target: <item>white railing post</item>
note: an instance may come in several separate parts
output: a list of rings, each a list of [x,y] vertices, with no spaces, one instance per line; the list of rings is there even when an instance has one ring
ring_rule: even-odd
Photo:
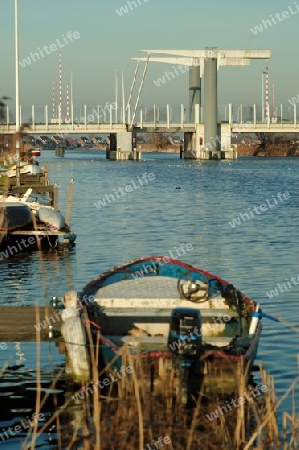
[[[254,104],[253,107],[253,116],[254,124],[254,128],[256,128],[256,104]]]
[[[181,128],[185,127],[184,126],[184,106],[185,105],[181,104]]]
[[[7,132],[9,129],[10,118],[9,115],[9,107],[10,106],[6,105],[6,114],[7,128]]]
[[[87,128],[87,107],[85,103],[84,108],[84,117],[85,131]]]
[[[281,121],[281,128],[283,128],[283,107],[281,103],[280,107],[280,111]]]
[[[199,104],[195,104],[195,115],[194,113],[195,119],[195,127],[199,122],[199,111],[200,109]]]
[[[45,119],[46,129],[47,131],[49,127],[48,126],[48,105],[45,105]]]
[[[112,122],[113,118],[112,117],[112,105],[110,102],[110,128],[112,128]]]
[[[156,127],[156,106],[154,103],[154,130]]]
[[[170,111],[169,104],[167,104],[167,129],[171,128],[170,127]]]
[[[33,104],[32,107],[32,129],[35,130],[35,109]]]
[[[72,128],[74,131],[74,105],[72,101],[71,103],[71,120]]]
[[[100,119],[100,105],[97,105],[97,113],[98,123],[98,127],[99,129]]]
[[[128,104],[127,111],[127,116],[128,124],[132,123],[131,122],[131,106],[132,105]]]
[[[228,113],[229,111],[228,118],[229,124],[232,124],[232,105],[231,103],[228,105],[229,107]]]
[[[244,123],[243,122],[243,117],[242,104],[240,104],[240,124]]]
[[[143,126],[143,110],[141,106],[140,113],[140,127],[142,130]]]
[[[293,105],[294,107],[294,128],[296,128],[296,119],[297,121],[296,114],[296,103],[295,100]]]
[[[60,103],[58,107],[59,113],[59,118],[58,123],[59,121],[59,131],[61,127],[61,112],[62,114],[61,109],[61,105]]]

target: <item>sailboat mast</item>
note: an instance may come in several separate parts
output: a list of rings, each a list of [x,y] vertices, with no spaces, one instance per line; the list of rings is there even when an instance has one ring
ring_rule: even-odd
[[[15,81],[16,87],[15,85],[16,93],[15,91],[16,111],[16,169],[16,185],[19,186],[20,184],[20,107],[19,84],[19,49],[18,26],[18,0],[15,0]]]

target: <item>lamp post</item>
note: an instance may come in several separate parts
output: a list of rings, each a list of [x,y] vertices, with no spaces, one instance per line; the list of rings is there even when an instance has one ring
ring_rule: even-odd
[[[15,92],[16,98],[15,97],[16,107],[16,185],[20,187],[20,109],[19,86],[19,50],[18,27],[18,0],[15,0],[15,84],[16,84],[15,88]]]

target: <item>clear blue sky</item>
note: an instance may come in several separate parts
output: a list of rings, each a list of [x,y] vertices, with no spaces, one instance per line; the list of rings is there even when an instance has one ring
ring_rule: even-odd
[[[63,37],[69,31],[80,33],[80,38],[69,43],[61,49],[63,56],[63,93],[64,97],[66,83],[70,81],[70,73],[73,72],[74,104],[81,106],[85,103],[90,106],[114,101],[114,81],[115,69],[124,70],[126,90],[128,96],[136,64],[129,57],[141,56],[140,49],[177,49],[202,49],[207,46],[229,49],[270,49],[272,54],[269,64],[271,87],[274,82],[277,103],[287,104],[289,99],[299,94],[298,38],[299,32],[299,0],[297,10],[293,1],[288,2],[282,1],[262,2],[255,0],[248,2],[233,0],[214,1],[200,0],[135,0],[137,7],[130,10],[126,0],[19,0],[20,61],[41,48],[55,43],[57,39],[64,44]],[[253,61],[250,67],[238,68],[223,68],[218,71],[219,103],[241,103],[245,105],[255,102],[261,104],[262,73],[266,63],[262,61]],[[52,98],[52,78],[58,79],[58,52],[53,50],[50,54],[20,70],[21,104],[42,106],[47,103],[51,108]],[[149,68],[141,101],[145,105],[170,103],[175,104],[188,103],[188,72],[177,77],[158,88],[153,82],[172,66],[152,63]],[[1,95],[8,95],[14,100],[14,0],[0,0],[0,11]],[[296,13],[255,35],[250,30],[277,13],[288,10],[290,5]],[[120,16],[115,9],[128,6],[128,12]]]

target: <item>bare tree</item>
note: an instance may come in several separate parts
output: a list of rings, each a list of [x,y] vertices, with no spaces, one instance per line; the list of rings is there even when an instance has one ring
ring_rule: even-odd
[[[160,149],[164,148],[167,144],[167,137],[163,135],[163,133],[154,132],[149,134],[149,143],[155,145],[155,147]]]

